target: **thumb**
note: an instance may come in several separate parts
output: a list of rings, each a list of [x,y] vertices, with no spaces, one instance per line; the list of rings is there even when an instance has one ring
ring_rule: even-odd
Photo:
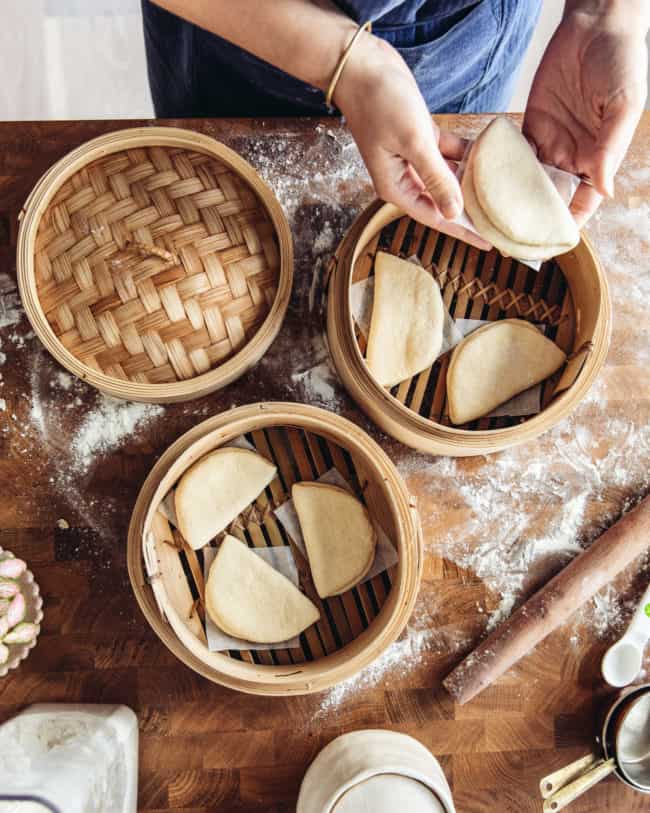
[[[594,150],[588,164],[589,177],[598,193],[614,197],[614,178],[633,136],[638,119],[636,112],[627,100],[622,99],[610,105],[605,112]]]
[[[463,205],[462,193],[457,179],[442,155],[435,141],[431,139],[404,155],[420,178],[424,187],[431,196],[444,218],[451,220],[455,219],[462,213]]]

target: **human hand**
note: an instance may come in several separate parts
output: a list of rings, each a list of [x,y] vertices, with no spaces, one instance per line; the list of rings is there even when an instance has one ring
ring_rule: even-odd
[[[452,221],[464,210],[460,186],[451,167],[462,158],[466,145],[465,140],[438,128],[433,121],[411,72],[397,51],[385,42],[369,35],[362,35],[352,51],[335,91],[334,101],[344,115],[374,184],[378,196],[396,205],[414,219],[426,225],[459,238],[484,250],[490,249],[490,244],[474,233]]]
[[[615,175],[624,157],[643,109],[646,94],[647,50],[645,43],[646,26],[632,12],[633,3],[619,14],[595,13],[592,3],[589,11],[581,9],[581,3],[573,2],[549,44],[533,81],[522,129],[537,149],[540,160],[581,176],[583,180],[576,192],[570,207],[576,221],[581,228],[597,209],[604,195],[613,196]]]

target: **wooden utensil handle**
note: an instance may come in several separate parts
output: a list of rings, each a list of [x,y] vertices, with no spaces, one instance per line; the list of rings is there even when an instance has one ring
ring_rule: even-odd
[[[491,635],[480,644],[442,683],[459,704],[464,704],[490,685],[548,635],[567,620],[571,614],[626,567],[650,545],[650,497],[646,497],[632,510],[610,528],[586,550],[580,554],[534,595]]]
[[[598,759],[594,754],[589,754],[578,759],[566,766],[543,778],[540,782],[540,790],[542,798],[546,799],[552,796],[569,783],[583,774],[589,769],[595,765]]]
[[[616,763],[613,758],[604,762],[597,763],[592,769],[561,789],[554,795],[544,801],[543,809],[544,813],[557,813],[587,791],[596,784],[616,770]]]

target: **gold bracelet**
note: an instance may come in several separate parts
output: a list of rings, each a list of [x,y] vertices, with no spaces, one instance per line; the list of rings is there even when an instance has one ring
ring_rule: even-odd
[[[363,31],[365,30],[371,33],[373,24],[369,21],[358,27],[350,42],[345,49],[337,65],[329,85],[325,98],[325,102],[328,107],[332,108],[332,98],[339,80],[341,76],[346,63],[355,44]]]

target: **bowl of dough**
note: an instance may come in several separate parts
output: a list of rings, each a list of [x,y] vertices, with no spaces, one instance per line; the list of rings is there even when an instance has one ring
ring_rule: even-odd
[[[261,694],[296,694],[320,691],[354,674],[380,655],[402,632],[414,604],[421,576],[421,531],[415,505],[397,471],[383,451],[365,432],[345,419],[315,407],[292,404],[266,403],[240,407],[207,420],[181,437],[154,466],[139,495],[129,528],[128,563],[133,590],[146,618],[163,642],[186,664],[213,681],[244,691]]]
[[[328,296],[328,338],[334,364],[348,390],[365,412],[389,434],[423,452],[460,456],[486,454],[533,439],[568,415],[586,394],[605,360],[611,331],[611,306],[605,273],[587,236],[579,233],[565,201],[572,193],[564,172],[543,166],[518,128],[505,118],[497,118],[475,139],[463,164],[462,186],[469,226],[495,246],[488,253],[413,221],[393,205],[375,201],[356,220],[337,249],[332,265]]]

